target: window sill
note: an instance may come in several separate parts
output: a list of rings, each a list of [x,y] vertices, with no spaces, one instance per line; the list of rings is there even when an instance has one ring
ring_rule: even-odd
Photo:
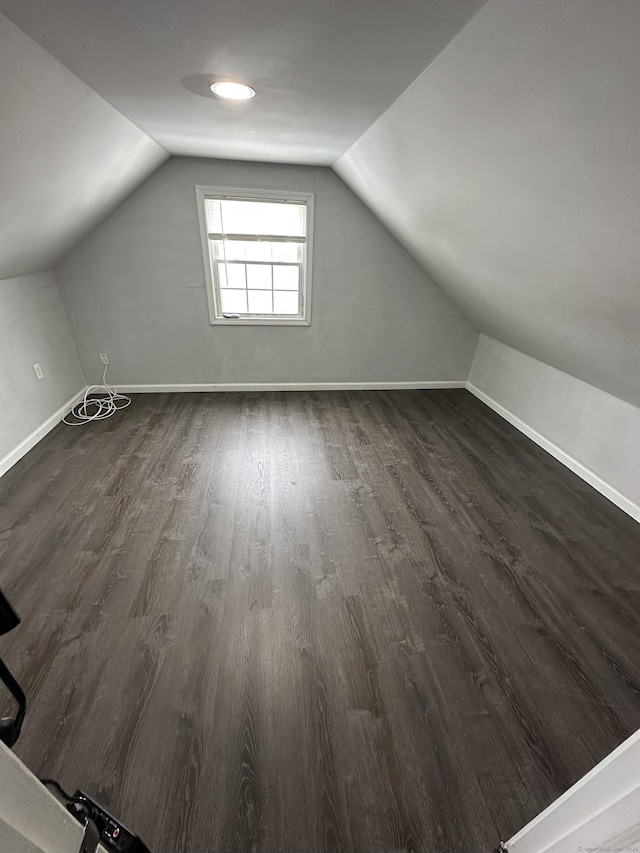
[[[246,326],[311,326],[311,320],[297,317],[292,319],[280,318],[242,318],[236,319],[220,317],[221,318],[214,318],[211,325]]]

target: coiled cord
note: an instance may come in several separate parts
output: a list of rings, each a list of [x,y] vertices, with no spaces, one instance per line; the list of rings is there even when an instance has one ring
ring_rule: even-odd
[[[68,415],[63,418],[64,423],[71,426],[77,426],[111,417],[117,410],[125,408],[131,404],[131,397],[118,393],[116,387],[111,387],[106,384],[107,364],[103,371],[102,384],[89,386],[84,393],[83,400],[74,406]],[[100,392],[100,396],[90,396],[96,392]],[[67,420],[72,416],[75,420]]]

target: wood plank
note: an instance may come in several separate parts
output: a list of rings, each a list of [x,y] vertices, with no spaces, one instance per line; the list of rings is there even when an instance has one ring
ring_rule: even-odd
[[[140,395],[118,416],[82,429],[56,428],[0,481],[0,583],[24,621],[2,640],[2,656],[26,688],[30,708],[16,752],[35,773],[93,793],[158,851],[412,851],[479,853],[515,832],[640,726],[640,527],[464,390],[443,391],[238,393]]]

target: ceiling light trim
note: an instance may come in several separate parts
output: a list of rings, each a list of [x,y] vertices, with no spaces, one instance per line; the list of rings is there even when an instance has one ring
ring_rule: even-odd
[[[249,85],[235,81],[227,80],[215,80],[210,83],[210,88],[213,94],[221,98],[240,101],[252,99],[256,95],[256,91]]]

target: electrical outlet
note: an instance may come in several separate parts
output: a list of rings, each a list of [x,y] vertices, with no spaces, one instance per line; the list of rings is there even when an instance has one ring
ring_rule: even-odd
[[[106,353],[101,353],[99,354],[100,362],[103,366],[107,366],[110,364],[108,356]]]
[[[44,374],[42,369],[40,363],[37,363],[33,364],[33,369],[36,376],[38,380],[39,381],[44,379]]]

